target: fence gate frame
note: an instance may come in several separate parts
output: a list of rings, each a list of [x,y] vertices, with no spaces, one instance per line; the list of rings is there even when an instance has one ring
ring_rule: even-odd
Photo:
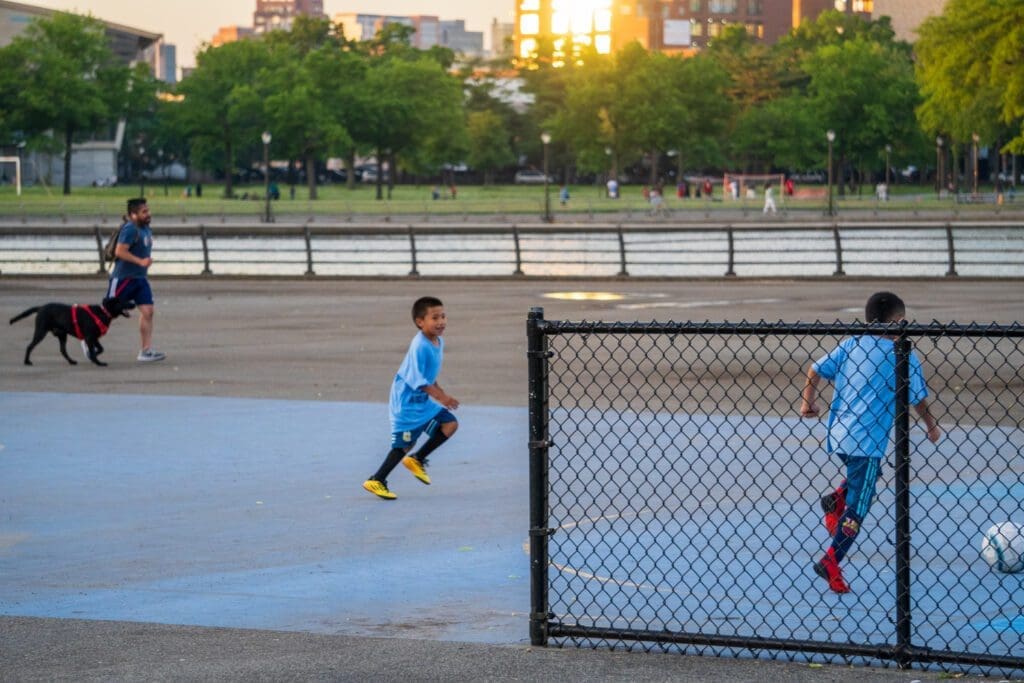
[[[529,627],[531,645],[546,646],[551,638],[564,637],[614,641],[630,641],[729,648],[744,650],[773,650],[858,657],[893,661],[902,669],[914,663],[952,664],[1024,670],[1024,657],[934,649],[913,645],[910,506],[909,372],[912,337],[941,335],[951,337],[1001,337],[1024,338],[1024,325],[940,325],[901,324],[897,325],[821,323],[705,323],[578,322],[545,320],[543,307],[532,307],[527,316],[528,397],[529,432],[529,541],[531,596]],[[549,337],[567,334],[608,334],[615,335],[666,334],[817,335],[841,333],[845,335],[877,333],[881,330],[895,332],[896,378],[896,408],[894,429],[896,532],[895,545],[896,611],[893,643],[879,645],[696,633],[607,628],[564,624],[554,620],[549,601],[549,537],[558,531],[549,525],[549,450],[552,445],[549,429],[549,369],[554,352],[549,350]]]

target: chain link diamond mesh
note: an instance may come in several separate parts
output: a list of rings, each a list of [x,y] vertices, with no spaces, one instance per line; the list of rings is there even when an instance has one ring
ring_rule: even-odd
[[[830,543],[819,500],[843,479],[843,465],[824,451],[831,384],[821,383],[821,419],[800,418],[799,405],[808,366],[851,335],[881,332],[878,325],[755,323],[583,323],[544,321],[541,312],[531,315],[531,478],[534,642],[621,647],[878,663],[926,662],[945,668],[1024,671],[1024,585],[1019,574],[997,573],[979,556],[981,535],[993,523],[1024,520],[1024,326],[902,325],[880,329],[911,341],[927,381],[931,408],[945,435],[933,445],[911,410],[909,437],[909,612],[899,600],[897,457],[890,441],[873,505],[842,568],[853,592],[837,596],[811,568]],[[899,620],[910,624],[909,640],[899,637]]]

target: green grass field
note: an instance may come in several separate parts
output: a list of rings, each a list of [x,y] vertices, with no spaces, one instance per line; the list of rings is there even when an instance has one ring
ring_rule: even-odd
[[[457,199],[431,199],[432,185],[394,187],[391,199],[377,200],[374,185],[358,185],[353,191],[337,184],[318,187],[319,199],[311,201],[305,186],[296,186],[295,199],[291,199],[289,186],[280,186],[282,199],[272,202],[273,215],[285,217],[329,217],[337,219],[359,216],[406,216],[418,219],[440,216],[469,218],[527,216],[532,219],[543,214],[545,201],[543,186],[498,185],[489,187],[470,185],[458,187]],[[236,186],[237,199],[223,199],[223,185],[203,185],[203,197],[185,197],[182,185],[163,186],[159,183],[143,186],[128,184],[112,188],[72,188],[72,194],[64,197],[59,188],[27,187],[19,198],[11,185],[0,186],[0,219],[15,220],[50,216],[63,219],[114,221],[123,213],[125,200],[144,191],[155,216],[179,218],[225,216],[259,220],[265,210],[262,185]],[[642,214],[650,211],[639,185],[624,185],[620,200],[608,200],[597,186],[571,186],[568,205],[560,205],[557,186],[550,186],[550,207],[553,215],[588,217],[608,213]],[[917,185],[894,187],[890,202],[879,203],[866,187],[860,196],[834,197],[837,210],[854,209],[893,211],[949,209],[991,211],[994,204],[958,205],[950,197],[939,200],[929,188]],[[682,219],[689,212],[703,216],[707,211],[749,210],[752,214],[761,211],[762,199],[708,202],[704,199],[680,199],[668,191],[663,208]],[[827,202],[821,197],[806,199],[778,199],[779,210],[823,212]],[[722,199],[719,186],[714,199]]]

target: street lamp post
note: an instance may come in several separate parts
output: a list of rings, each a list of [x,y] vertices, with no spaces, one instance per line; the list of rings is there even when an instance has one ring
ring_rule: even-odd
[[[886,156],[885,157],[885,175],[886,195],[886,199],[888,199],[888,195],[890,183],[890,157],[892,150],[891,144],[886,144],[885,147]]]
[[[164,155],[164,152],[161,148],[158,152],[158,156],[160,160],[163,176],[164,194],[166,198],[169,194],[168,183],[168,177],[166,163],[166,159]]]
[[[543,162],[544,184],[544,192],[545,196],[544,205],[544,222],[552,222],[552,217],[550,209],[549,167],[549,158],[548,147],[551,140],[551,135],[544,131],[541,135],[541,140],[543,144]]]
[[[973,194],[978,195],[978,170],[979,166],[978,161],[978,148],[980,137],[976,132],[972,133],[973,149]]]
[[[144,180],[144,157],[145,149],[143,146],[139,146],[139,165],[140,169],[139,174],[140,190],[139,197],[145,197]]]
[[[265,182],[265,203],[264,222],[268,223],[272,222],[270,204],[270,192],[269,187],[270,183],[269,174],[269,147],[272,137],[270,131],[264,131],[261,136],[263,147],[263,155]]]
[[[835,216],[833,198],[833,145],[836,135],[833,129],[829,129],[826,134],[828,145],[828,216]]]
[[[937,199],[941,199],[941,194],[944,181],[943,156],[942,154],[943,142],[943,138],[940,136],[936,136],[936,187]]]
[[[17,196],[21,196],[22,192],[22,177],[24,174],[23,159],[23,155],[26,143],[23,139],[17,143],[18,157],[18,163],[16,176],[16,188]]]

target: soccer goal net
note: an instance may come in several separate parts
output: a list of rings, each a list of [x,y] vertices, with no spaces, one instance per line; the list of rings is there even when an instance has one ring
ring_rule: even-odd
[[[750,200],[764,197],[764,188],[770,183],[775,190],[774,197],[777,201],[784,199],[783,187],[785,178],[783,174],[734,174],[726,173],[723,177],[723,195],[728,200]]]
[[[0,156],[0,182],[4,183],[11,182],[15,183],[17,196],[20,196],[22,188],[21,163],[20,157],[16,156]]]

